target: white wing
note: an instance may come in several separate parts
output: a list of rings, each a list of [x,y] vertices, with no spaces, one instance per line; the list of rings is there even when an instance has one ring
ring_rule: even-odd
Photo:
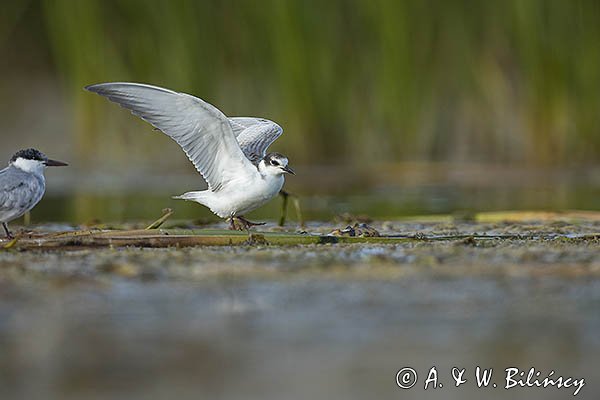
[[[283,133],[283,129],[276,123],[267,119],[250,117],[233,117],[229,119],[235,136],[243,152],[250,161],[256,164],[264,157],[269,146]]]
[[[133,83],[104,83],[85,87],[90,91],[103,96],[129,110],[135,115],[148,122],[175,140],[182,148],[192,163],[208,183],[209,190],[217,191],[233,179],[258,173],[256,169],[245,156],[237,142],[228,118],[217,108],[206,102],[193,96],[150,85]]]

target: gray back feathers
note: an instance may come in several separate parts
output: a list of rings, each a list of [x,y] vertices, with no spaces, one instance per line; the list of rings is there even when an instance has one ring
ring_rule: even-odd
[[[0,222],[8,222],[21,216],[26,212],[32,209],[43,197],[45,190],[45,182],[43,176],[39,176],[25,172],[11,165],[0,171]]]

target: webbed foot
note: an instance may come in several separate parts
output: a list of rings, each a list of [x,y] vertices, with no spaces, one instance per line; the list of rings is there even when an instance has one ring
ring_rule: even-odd
[[[265,222],[253,222],[248,220],[241,216],[237,216],[235,217],[231,217],[228,219],[229,223],[229,229],[231,230],[248,231],[251,227],[265,225]]]

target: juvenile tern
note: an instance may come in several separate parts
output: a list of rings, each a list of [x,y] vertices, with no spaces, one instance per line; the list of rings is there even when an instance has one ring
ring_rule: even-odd
[[[86,90],[99,94],[127,109],[176,141],[208,184],[208,190],[188,192],[174,198],[197,202],[207,207],[219,217],[230,219],[230,229],[247,229],[253,225],[261,225],[244,219],[245,214],[263,205],[279,193],[284,183],[284,174],[295,174],[288,164],[288,159],[280,153],[266,153],[268,147],[283,133],[283,129],[274,122],[263,118],[245,117],[229,118],[214,106],[194,96],[146,84],[117,82],[113,83],[104,83],[87,86]],[[236,221],[241,221],[241,227]]]
[[[46,155],[37,150],[29,148],[25,150],[17,151],[10,160],[8,167],[0,171],[0,221],[8,238],[13,238],[8,228],[7,223],[21,216],[35,207],[35,206],[42,198],[45,192],[45,180],[44,173],[45,167],[52,166],[66,166],[66,163],[49,159]]]

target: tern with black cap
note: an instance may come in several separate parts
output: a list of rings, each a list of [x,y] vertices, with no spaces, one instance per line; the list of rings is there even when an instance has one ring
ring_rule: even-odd
[[[8,238],[13,238],[8,228],[7,223],[20,217],[35,207],[42,198],[45,192],[45,180],[44,171],[46,167],[53,166],[67,166],[68,164],[63,162],[49,159],[46,155],[35,149],[29,149],[18,151],[10,160],[8,167],[0,171],[0,221]]]
[[[87,86],[87,90],[101,95],[127,109],[176,141],[208,184],[208,190],[188,192],[174,198],[198,202],[207,207],[219,217],[229,219],[231,229],[244,228],[259,224],[248,221],[242,216],[263,205],[279,193],[284,183],[284,174],[295,174],[288,164],[288,158],[278,153],[266,153],[267,149],[284,131],[277,123],[262,118],[246,117],[227,118],[219,109],[204,101],[191,95],[145,84],[124,83],[104,83]]]

